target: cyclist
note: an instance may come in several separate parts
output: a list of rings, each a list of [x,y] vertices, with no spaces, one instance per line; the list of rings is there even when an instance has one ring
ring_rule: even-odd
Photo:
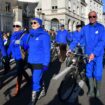
[[[97,22],[97,13],[95,11],[91,11],[88,16],[89,20],[89,24],[83,27],[80,33],[80,37],[77,38],[79,39],[74,40],[70,45],[70,50],[67,52],[73,51],[73,50],[76,46],[79,41],[80,41],[83,46],[84,46],[85,52],[89,57],[89,61],[86,65],[86,75],[89,81],[89,85],[90,89],[88,95],[93,97],[95,96],[94,91],[94,83],[93,79],[95,79],[96,83],[96,97],[99,97],[100,95],[100,89],[102,78],[103,69],[103,65],[102,60],[103,62],[104,46],[105,34],[105,30],[103,25]]]

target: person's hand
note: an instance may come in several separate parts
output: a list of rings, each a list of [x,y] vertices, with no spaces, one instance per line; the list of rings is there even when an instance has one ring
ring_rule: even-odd
[[[72,49],[69,49],[66,54],[66,56],[69,56],[72,51],[70,50]]]
[[[90,54],[89,58],[89,62],[92,62],[90,61],[94,60],[95,55],[94,54]]]
[[[48,66],[43,65],[43,71],[47,71],[48,70]]]
[[[20,44],[20,40],[16,40],[15,43],[16,44]]]

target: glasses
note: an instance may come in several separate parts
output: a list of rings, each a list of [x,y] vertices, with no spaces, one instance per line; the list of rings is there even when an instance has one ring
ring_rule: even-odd
[[[18,25],[13,25],[13,28],[17,27],[15,28],[17,28],[21,27]]]
[[[89,19],[94,18],[96,18],[96,16],[89,16]]]
[[[31,26],[33,24],[37,24],[37,22],[31,22]]]

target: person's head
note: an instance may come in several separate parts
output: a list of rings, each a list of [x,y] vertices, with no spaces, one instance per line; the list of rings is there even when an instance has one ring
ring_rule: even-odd
[[[13,24],[13,31],[20,31],[22,28],[22,22],[18,21],[15,21]]]
[[[76,25],[76,29],[79,33],[82,27],[82,25]]]
[[[32,30],[33,29],[37,29],[41,27],[42,27],[42,20],[39,18],[32,18],[31,23]]]
[[[60,30],[64,30],[64,24],[61,24],[60,28],[62,29]]]
[[[92,24],[96,23],[97,19],[97,13],[94,11],[90,11],[92,12],[89,12],[88,16],[89,20],[89,23]]]

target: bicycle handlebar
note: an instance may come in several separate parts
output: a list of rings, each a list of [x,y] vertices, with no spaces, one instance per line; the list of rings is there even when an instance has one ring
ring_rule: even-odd
[[[88,58],[88,55],[86,54],[79,54],[74,52],[70,52],[69,56],[71,54],[78,56],[85,57],[83,58]]]

